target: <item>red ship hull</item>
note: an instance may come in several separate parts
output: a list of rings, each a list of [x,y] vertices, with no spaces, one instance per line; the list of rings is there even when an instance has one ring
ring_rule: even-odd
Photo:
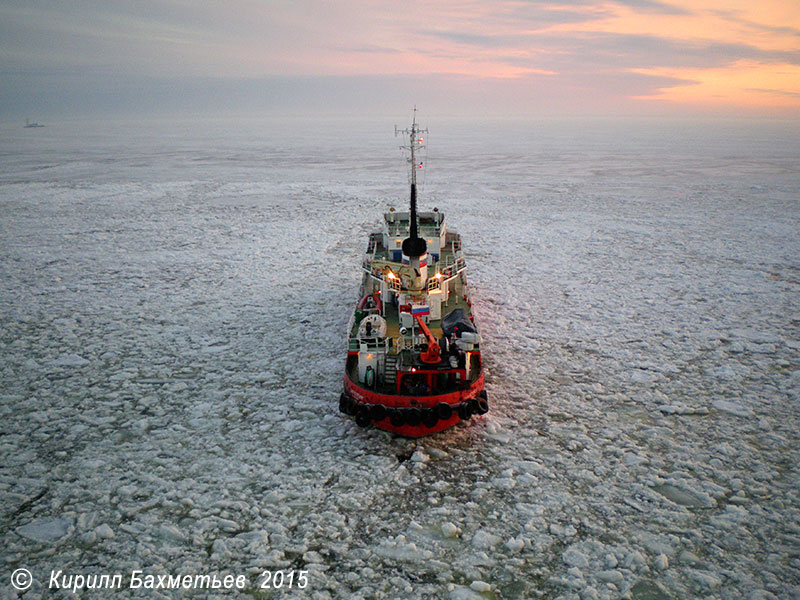
[[[470,383],[469,387],[461,390],[440,394],[417,396],[379,393],[361,386],[345,374],[344,381],[345,392],[340,400],[340,411],[357,417],[357,421],[361,426],[373,425],[381,429],[407,437],[418,437],[442,431],[453,426],[462,420],[467,420],[474,414],[484,414],[488,409],[484,387],[484,376],[482,372],[479,377]],[[450,407],[449,411],[441,405],[446,405]],[[412,409],[418,411],[419,415],[413,413]],[[421,421],[427,416],[427,423]],[[419,417],[419,423],[412,424]]]

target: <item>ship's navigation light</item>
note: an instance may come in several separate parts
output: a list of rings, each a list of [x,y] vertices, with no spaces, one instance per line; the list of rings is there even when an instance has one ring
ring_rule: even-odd
[[[442,274],[439,272],[438,271],[435,275],[436,280],[437,279],[441,279],[442,278]]]

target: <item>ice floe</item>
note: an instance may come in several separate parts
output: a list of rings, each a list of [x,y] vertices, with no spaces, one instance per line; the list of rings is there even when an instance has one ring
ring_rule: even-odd
[[[439,207],[465,240],[492,412],[427,440],[406,440],[357,426],[337,413],[347,319],[354,304],[365,237],[389,206],[404,207],[406,178],[384,124],[329,123],[295,133],[284,122],[224,123],[120,124],[115,131],[66,125],[34,140],[0,126],[4,152],[0,159],[0,303],[0,434],[0,541],[8,570],[24,566],[41,582],[54,565],[79,573],[97,564],[112,571],[184,569],[248,574],[253,583],[264,570],[308,569],[310,598],[530,598],[595,600],[684,598],[769,600],[798,597],[800,341],[797,296],[800,217],[797,131],[730,123],[734,135],[700,126],[626,130],[626,124],[444,125],[429,141],[437,155],[419,199],[425,207]],[[295,590],[274,591],[274,598],[298,597]],[[0,595],[12,597],[6,579]]]

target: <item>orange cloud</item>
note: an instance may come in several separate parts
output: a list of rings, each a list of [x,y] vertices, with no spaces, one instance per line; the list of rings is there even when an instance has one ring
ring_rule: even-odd
[[[735,3],[728,0],[703,0],[696,2],[678,1],[663,3],[664,11],[652,11],[612,2],[600,2],[596,6],[584,8],[585,13],[602,15],[597,18],[577,23],[563,23],[538,31],[543,32],[566,32],[603,33],[625,35],[652,36],[674,41],[697,41],[751,45],[765,51],[799,51],[800,47],[800,5],[797,1],[776,0],[749,5],[742,2]]]
[[[86,13],[66,3],[22,3],[25,7],[0,6],[0,17],[16,35],[0,40],[0,53],[6,57],[6,69],[17,73],[76,69],[168,77],[198,76],[213,77],[370,77],[427,76],[444,81],[441,76],[456,75],[477,90],[508,94],[520,103],[546,98],[558,108],[565,104],[593,109],[598,103],[633,111],[654,99],[682,104],[800,108],[798,69],[800,65],[800,0],[766,0],[756,3],[734,0],[452,0],[400,3],[393,0],[291,1],[236,0],[232,3],[211,2],[206,10],[198,10],[190,3],[164,3],[159,11],[134,3],[123,12],[115,4]]]
[[[800,65],[784,64],[765,64],[750,60],[740,60],[725,67],[701,69],[676,69],[672,68],[634,69],[635,72],[647,75],[680,79],[688,82],[659,89],[656,93],[638,97],[647,100],[660,100],[685,104],[722,104],[740,106],[781,107],[800,107]]]
[[[560,75],[549,59],[559,54],[568,58],[557,63],[579,74],[580,47],[595,34],[620,39],[619,51],[626,52],[627,64],[613,64],[613,53],[603,68],[608,72],[627,73],[679,80],[675,85],[664,85],[652,93],[628,96],[632,98],[701,105],[724,104],[741,107],[800,107],[800,64],[800,24],[800,4],[795,0],[768,0],[764,3],[749,3],[726,0],[672,0],[623,3],[601,0],[594,4],[574,5],[559,3],[536,5],[512,1],[493,4],[469,3],[457,6],[448,2],[432,3],[430,10],[442,18],[432,22],[447,24],[429,36],[410,35],[397,45],[402,51],[374,62],[374,57],[365,56],[360,70],[391,68],[395,72],[448,73],[478,77],[518,78],[533,74]],[[653,49],[657,39],[674,53],[670,57],[665,49],[657,57],[644,51],[637,55],[636,40],[649,40]],[[400,40],[391,26],[385,32],[396,42]]]
[[[727,0],[705,0],[699,1],[676,0],[663,4],[663,10],[651,11],[611,2],[601,3],[592,8],[602,17],[577,23],[564,23],[552,26],[537,33],[569,33],[645,36],[696,48],[724,45],[743,48],[743,56],[726,64],[707,68],[669,67],[646,67],[628,69],[633,73],[680,80],[676,85],[662,87],[652,94],[640,95],[635,98],[697,105],[722,104],[743,107],[800,107],[800,64],[785,61],[789,56],[800,57],[800,4],[794,0],[773,0],[763,3],[731,2]],[[765,55],[764,59],[752,58],[759,53]]]

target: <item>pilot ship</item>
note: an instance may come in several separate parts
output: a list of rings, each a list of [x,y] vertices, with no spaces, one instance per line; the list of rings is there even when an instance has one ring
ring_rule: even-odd
[[[444,214],[435,208],[430,212],[417,212],[417,174],[425,165],[419,160],[427,131],[418,127],[415,114],[410,129],[395,130],[395,135],[402,134],[407,144],[402,146],[410,155],[410,210],[406,212],[391,210],[384,214],[382,230],[370,234],[362,266],[363,273],[358,302],[348,324],[348,348],[344,378],[344,390],[340,397],[339,411],[353,417],[360,427],[372,426],[407,437],[417,437],[438,432],[487,412],[489,408],[480,349],[481,337],[474,317],[466,275],[466,265],[460,234],[446,227]]]

